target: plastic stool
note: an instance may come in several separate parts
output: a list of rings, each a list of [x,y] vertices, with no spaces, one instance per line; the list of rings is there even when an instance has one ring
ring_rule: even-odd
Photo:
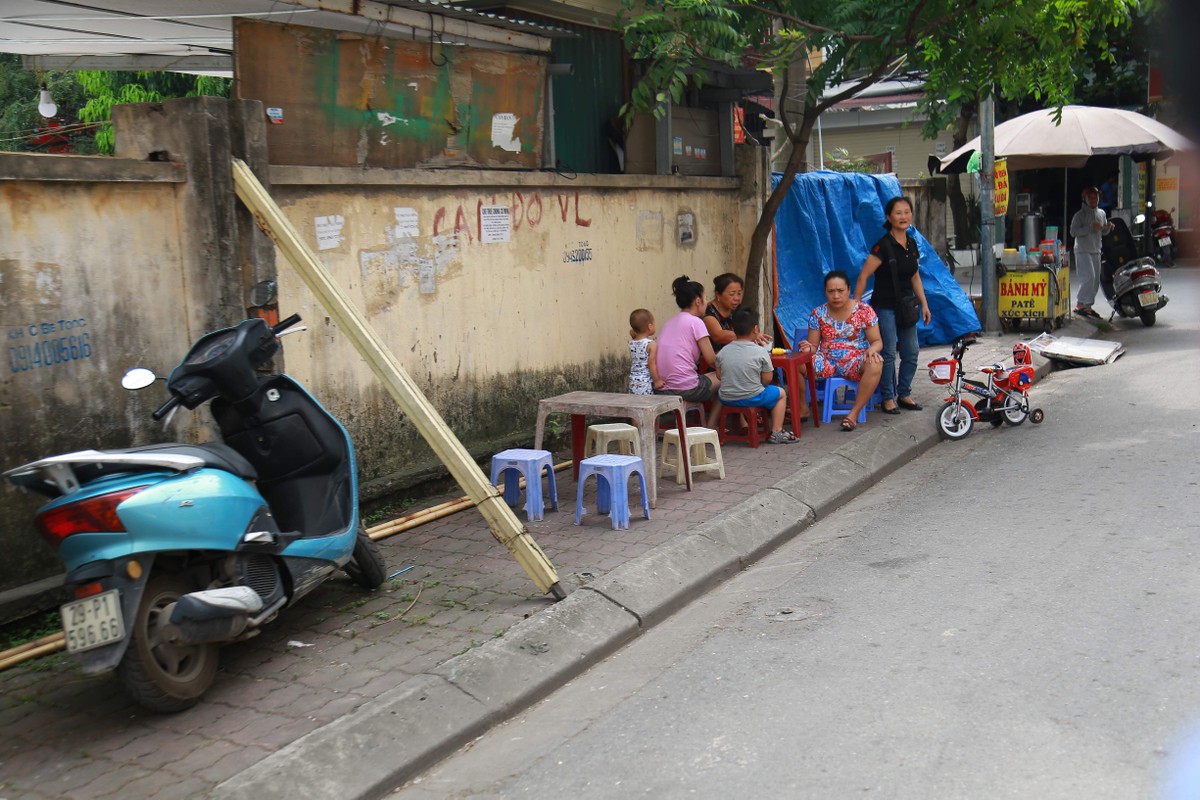
[[[611,454],[603,454],[580,460],[575,524],[580,525],[585,512],[583,498],[586,479],[591,475],[596,475],[597,493],[597,514],[609,513],[613,529],[628,529],[630,525],[630,514],[628,480],[634,474],[638,475],[643,512],[646,519],[651,518],[642,458],[638,456]]]
[[[727,441],[744,441],[752,448],[757,448],[761,439],[765,440],[769,434],[766,409],[759,407],[743,407],[722,405],[717,424],[718,439],[721,444]],[[737,434],[727,431],[728,419],[732,416],[739,417],[743,420],[747,431],[743,434]]]
[[[529,520],[541,520],[544,516],[544,503],[541,485],[541,474],[544,467],[548,475],[549,496],[553,510],[559,509],[556,481],[551,452],[543,450],[523,449],[508,449],[493,456],[491,468],[491,482],[496,486],[500,477],[504,475],[504,500],[511,507],[516,507],[519,497],[519,477],[524,477],[526,484],[526,497],[525,508]]]
[[[821,391],[821,422],[830,423],[834,415],[845,416],[849,414],[858,390],[858,382],[838,377],[824,378],[824,387]],[[859,413],[857,423],[865,422],[868,405],[873,407],[873,400],[869,400]],[[836,402],[837,393],[839,389],[844,389],[844,401],[840,403]]]
[[[691,473],[717,471],[720,479],[724,479],[725,473],[719,437],[716,430],[700,427],[687,427],[686,432],[689,449],[689,464]],[[680,466],[679,435],[677,430],[664,432],[659,469],[660,474],[665,474],[668,469],[674,472],[677,484],[684,484],[685,476]],[[711,445],[715,456],[710,460],[707,455],[706,445]],[[674,452],[669,456],[673,447]]]
[[[684,403],[684,418],[686,426],[689,416],[696,415],[699,419],[699,425],[703,425],[706,420],[708,411],[705,404],[686,401]],[[656,431],[659,435],[668,430],[677,430],[675,418],[673,413],[662,414],[657,418]]]
[[[585,457],[601,454],[608,454],[609,443],[616,443],[618,447],[618,453],[626,455],[640,455],[638,430],[635,426],[624,423],[591,424],[587,429],[584,452]]]

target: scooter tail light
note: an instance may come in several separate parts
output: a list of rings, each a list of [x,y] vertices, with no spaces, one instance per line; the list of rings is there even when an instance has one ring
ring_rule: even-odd
[[[140,492],[146,487],[141,486],[89,498],[61,506],[39,513],[34,520],[35,527],[46,541],[56,550],[66,538],[78,533],[114,532],[125,532],[125,528],[117,513],[118,506],[126,500]]]
[[[1135,281],[1144,278],[1153,277],[1155,273],[1155,269],[1147,268],[1145,269],[1135,270],[1131,276],[1131,280]]]

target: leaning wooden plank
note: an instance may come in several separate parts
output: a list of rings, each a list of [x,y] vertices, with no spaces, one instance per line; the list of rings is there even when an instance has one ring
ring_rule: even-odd
[[[370,326],[365,317],[335,282],[244,162],[234,158],[233,169],[235,192],[301,277],[341,330],[349,339],[448,470],[479,508],[496,539],[508,549],[542,592],[550,592],[560,600],[565,594],[552,564],[435,409]]]

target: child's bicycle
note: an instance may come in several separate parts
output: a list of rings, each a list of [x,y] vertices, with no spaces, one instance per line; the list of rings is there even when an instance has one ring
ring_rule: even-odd
[[[1018,342],[1013,346],[1014,363],[1012,367],[996,364],[978,368],[988,376],[986,382],[968,380],[963,376],[962,359],[968,347],[977,341],[973,334],[954,341],[950,358],[937,359],[929,363],[929,377],[936,384],[950,386],[950,393],[937,415],[937,431],[942,438],[952,440],[964,439],[971,431],[975,421],[986,421],[996,428],[1006,422],[1011,425],[1021,425],[1027,418],[1037,425],[1045,419],[1041,408],[1030,408],[1028,390],[1034,379],[1031,350],[1027,345]],[[964,394],[974,395],[977,399],[968,399]]]

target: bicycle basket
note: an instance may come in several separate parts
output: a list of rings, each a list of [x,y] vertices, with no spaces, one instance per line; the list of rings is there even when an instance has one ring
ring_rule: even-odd
[[[936,384],[949,384],[953,382],[958,368],[958,362],[954,359],[946,358],[932,361],[928,364],[930,380]]]

